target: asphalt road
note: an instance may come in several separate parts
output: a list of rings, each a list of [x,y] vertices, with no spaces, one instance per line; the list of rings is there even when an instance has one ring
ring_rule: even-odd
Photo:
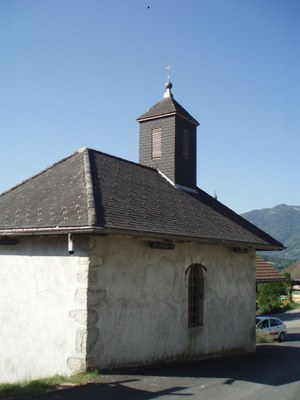
[[[195,399],[206,400],[300,400],[300,311],[279,315],[280,319],[285,319],[288,329],[288,336],[285,342],[258,345],[256,354],[242,357],[223,360],[205,361],[178,366],[168,366],[129,373],[119,374],[102,375],[94,382],[84,386],[66,389],[30,398],[36,400],[149,400],[153,399],[166,400],[174,399],[179,400]]]

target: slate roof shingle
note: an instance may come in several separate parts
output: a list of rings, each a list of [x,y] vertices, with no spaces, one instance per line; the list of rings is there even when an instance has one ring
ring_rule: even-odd
[[[250,245],[258,249],[281,249],[283,245],[244,219],[198,188],[195,193],[188,193],[176,188],[156,170],[97,151],[85,148],[64,159],[8,191],[0,194],[0,235],[15,234],[25,231],[29,232],[56,229],[87,229],[106,232],[121,232],[134,235],[139,234],[158,236],[171,239],[175,238],[241,245]]]

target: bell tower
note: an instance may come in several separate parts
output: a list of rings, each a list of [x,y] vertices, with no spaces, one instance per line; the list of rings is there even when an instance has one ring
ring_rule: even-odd
[[[163,99],[154,105],[137,119],[140,124],[139,155],[139,163],[159,170],[171,180],[174,184],[192,189],[196,187],[196,133],[199,123],[175,100],[171,91],[170,70],[168,76],[168,80],[165,85],[166,92],[164,94]]]

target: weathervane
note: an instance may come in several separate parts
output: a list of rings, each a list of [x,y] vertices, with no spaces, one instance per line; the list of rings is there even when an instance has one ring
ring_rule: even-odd
[[[173,67],[173,64],[172,66],[169,62],[167,66],[167,67],[164,68],[167,69],[168,73],[168,82],[170,82],[171,67]]]
[[[165,69],[167,69],[168,73],[168,79],[166,83],[165,84],[166,92],[164,94],[164,98],[168,98],[169,97],[173,98],[173,96],[171,92],[172,84],[170,80],[171,69],[172,65],[169,63]]]

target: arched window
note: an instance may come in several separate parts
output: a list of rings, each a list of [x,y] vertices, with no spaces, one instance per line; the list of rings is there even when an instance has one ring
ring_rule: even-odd
[[[192,327],[200,325],[203,325],[204,315],[204,273],[205,267],[199,264],[193,264],[189,266],[188,271],[188,327]]]

